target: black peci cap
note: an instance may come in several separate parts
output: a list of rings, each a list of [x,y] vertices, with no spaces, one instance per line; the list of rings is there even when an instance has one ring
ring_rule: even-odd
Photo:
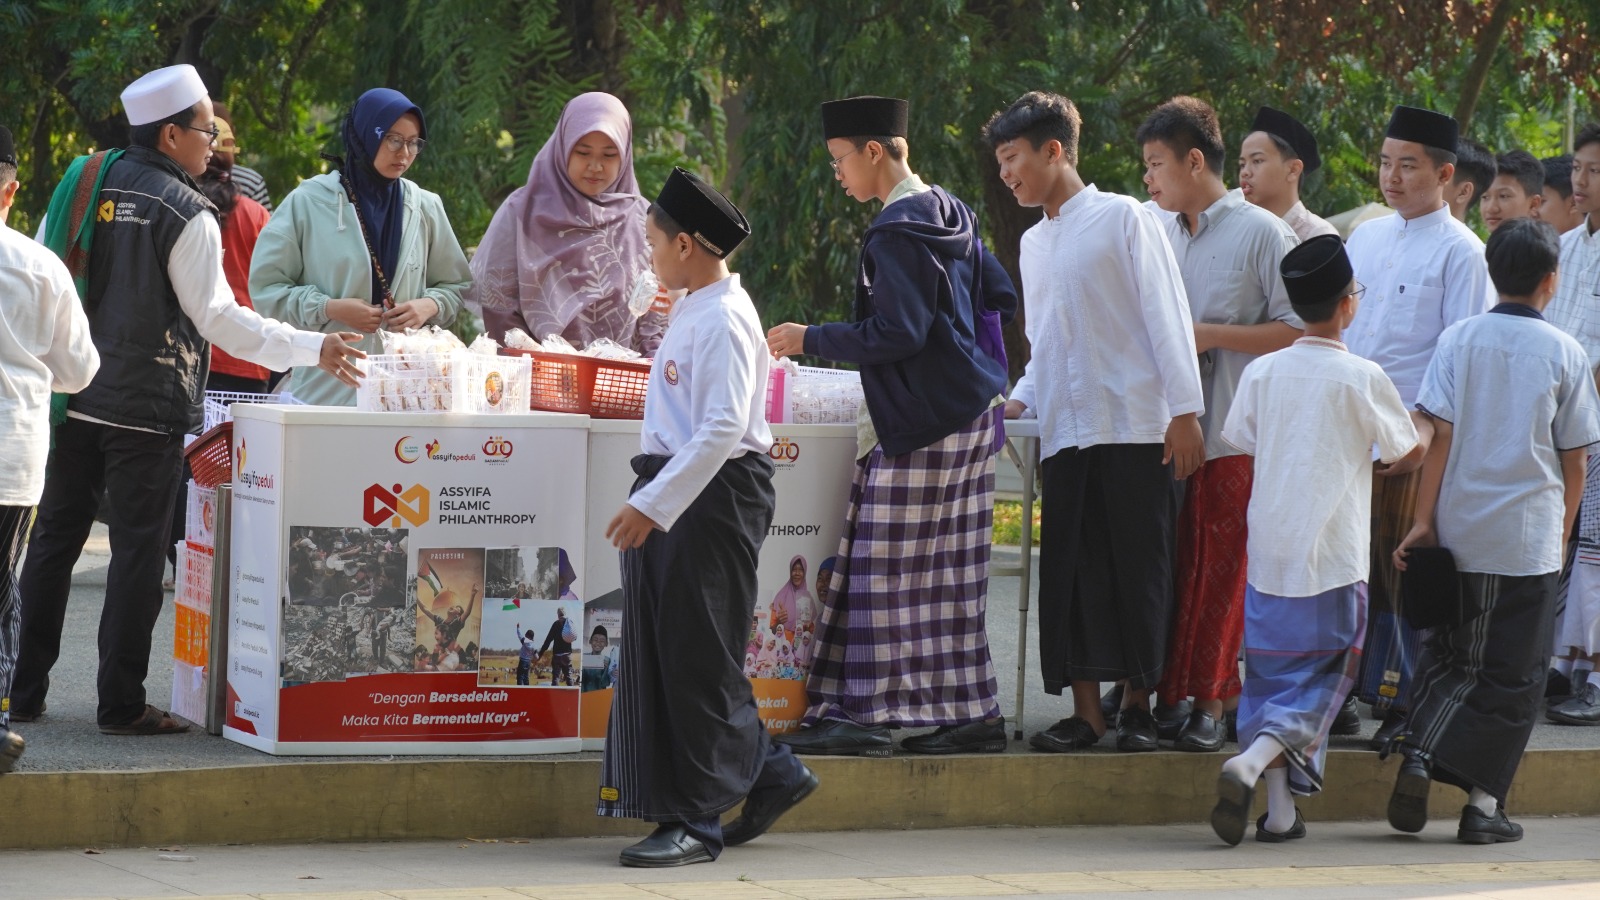
[[[0,125],[0,164],[9,164],[13,166],[17,164],[13,136],[10,130]]]
[[[1453,117],[1426,109],[1398,105],[1393,112],[1386,131],[1386,137],[1415,143],[1454,154],[1456,150],[1459,135],[1458,123]]]
[[[909,102],[902,99],[873,96],[862,96],[823,103],[821,107],[825,140],[863,136],[905,137],[908,132]]]
[[[726,257],[750,235],[751,231],[745,215],[720,193],[696,176],[676,166],[655,200],[655,205],[680,226],[708,251],[720,258]]]
[[[1303,162],[1305,174],[1310,174],[1320,167],[1321,163],[1316,140],[1307,127],[1288,113],[1266,106],[1261,106],[1251,127],[1252,132],[1264,132],[1279,138],[1289,145]]]
[[[1292,305],[1301,306],[1314,306],[1339,298],[1348,290],[1353,277],[1353,270],[1342,241],[1337,235],[1319,235],[1300,243],[1287,252],[1280,263],[1280,272]]]

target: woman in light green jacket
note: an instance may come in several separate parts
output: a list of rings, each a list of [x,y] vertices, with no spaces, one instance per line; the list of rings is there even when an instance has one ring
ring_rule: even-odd
[[[376,88],[362,95],[344,124],[345,158],[336,160],[339,170],[308,179],[292,191],[277,209],[258,239],[250,272],[251,297],[260,313],[311,330],[330,332],[356,330],[368,335],[357,346],[370,355],[383,352],[376,331],[450,324],[462,308],[462,296],[471,282],[469,266],[438,196],[402,177],[425,145],[425,126],[420,109],[398,92]],[[308,404],[354,406],[356,391],[314,368],[296,368],[289,387],[296,399]]]

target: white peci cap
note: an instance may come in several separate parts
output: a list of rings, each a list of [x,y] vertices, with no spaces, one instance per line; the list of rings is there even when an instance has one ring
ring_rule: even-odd
[[[159,121],[193,106],[209,94],[197,71],[192,65],[181,64],[154,70],[143,75],[123,90],[121,97],[130,125],[137,126]]]

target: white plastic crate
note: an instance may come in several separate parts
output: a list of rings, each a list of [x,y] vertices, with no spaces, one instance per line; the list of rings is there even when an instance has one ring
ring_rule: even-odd
[[[188,542],[211,549],[215,548],[216,492],[215,488],[205,488],[190,480],[187,489],[187,504],[185,537]]]
[[[226,421],[232,421],[231,406],[237,402],[245,402],[249,403],[299,405],[289,394],[262,394],[215,391],[206,391],[203,402],[204,422],[202,429],[203,433]]]
[[[454,402],[453,411],[463,413],[525,413],[529,411],[532,380],[532,358],[524,356],[488,356],[462,352],[457,356],[452,374]]]
[[[770,370],[767,401],[768,419],[771,423],[806,424],[852,424],[857,421],[860,407],[864,400],[858,371],[799,366],[793,375],[776,365]]]

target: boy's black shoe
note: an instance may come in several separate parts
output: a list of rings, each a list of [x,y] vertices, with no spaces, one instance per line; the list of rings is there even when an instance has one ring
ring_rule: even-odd
[[[22,737],[4,726],[0,726],[0,775],[11,772],[25,750],[25,743]]]
[[[1187,722],[1173,743],[1174,750],[1190,752],[1215,752],[1220,750],[1224,744],[1225,726],[1204,710],[1196,709],[1191,713]]]
[[[1464,806],[1458,826],[1457,840],[1461,842],[1472,844],[1485,844],[1520,841],[1523,836],[1523,827],[1508,820],[1503,807],[1498,807],[1493,815],[1486,815],[1474,805]]]
[[[787,745],[794,753],[813,755],[850,755],[880,757],[892,757],[893,745],[887,726],[864,727],[848,721],[830,719],[796,732],[774,736],[773,741]]]
[[[1600,725],[1600,687],[1586,680],[1580,689],[1567,700],[1547,710],[1547,717],[1555,722],[1573,725]]]
[[[1237,846],[1242,840],[1252,806],[1255,789],[1254,784],[1248,784],[1228,770],[1224,769],[1217,783],[1218,800],[1210,816],[1210,821],[1214,831],[1222,840],[1231,846]]]
[[[711,862],[714,858],[703,842],[689,834],[682,823],[663,823],[649,837],[622,851],[619,858],[621,865],[629,867],[652,868],[675,867],[704,862]]]
[[[1341,708],[1330,728],[1330,734],[1344,736],[1359,734],[1363,728],[1355,697],[1349,694],[1345,699]]]
[[[1572,682],[1569,676],[1564,675],[1555,668],[1548,669],[1544,697],[1548,707],[1553,707],[1564,702],[1573,695]]]
[[[1429,793],[1432,783],[1425,764],[1414,756],[1403,755],[1396,782],[1388,804],[1387,817],[1389,824],[1398,831],[1409,833],[1417,833],[1423,830],[1427,823]]]
[[[1103,719],[1108,722],[1114,721],[1121,707],[1124,690],[1124,685],[1121,681],[1113,684],[1112,688],[1100,697],[1100,705]]]
[[[1156,704],[1152,713],[1156,723],[1157,733],[1159,740],[1172,741],[1176,740],[1188,722],[1193,709],[1192,701],[1185,699],[1171,705]],[[1116,713],[1106,718],[1106,722],[1115,722]]]
[[[1279,843],[1291,840],[1304,838],[1308,832],[1301,812],[1296,805],[1294,822],[1290,829],[1284,832],[1272,832],[1264,826],[1268,815],[1264,813],[1257,819],[1255,837],[1258,842],[1273,843]]]
[[[1122,752],[1145,752],[1157,750],[1159,746],[1155,720],[1149,712],[1141,707],[1127,707],[1120,711],[1117,722],[1117,749]]]
[[[1030,746],[1036,750],[1059,753],[1079,751],[1093,746],[1101,739],[1094,732],[1092,725],[1080,717],[1074,716],[1059,721],[1048,729],[1033,735],[1029,740]]]
[[[989,752],[1002,752],[1006,749],[1007,741],[1003,719],[994,723],[988,723],[980,719],[966,724],[942,726],[932,733],[905,738],[901,743],[901,748],[909,752],[924,754],[943,754]]]
[[[723,828],[724,846],[735,846],[744,844],[763,834],[785,813],[810,795],[819,786],[819,780],[813,772],[802,765],[803,777],[792,787],[772,792],[766,797],[748,797],[739,817]]]
[[[1382,723],[1369,743],[1370,749],[1381,752],[1397,737],[1408,730],[1408,718],[1405,712],[1391,708],[1385,715]]]

